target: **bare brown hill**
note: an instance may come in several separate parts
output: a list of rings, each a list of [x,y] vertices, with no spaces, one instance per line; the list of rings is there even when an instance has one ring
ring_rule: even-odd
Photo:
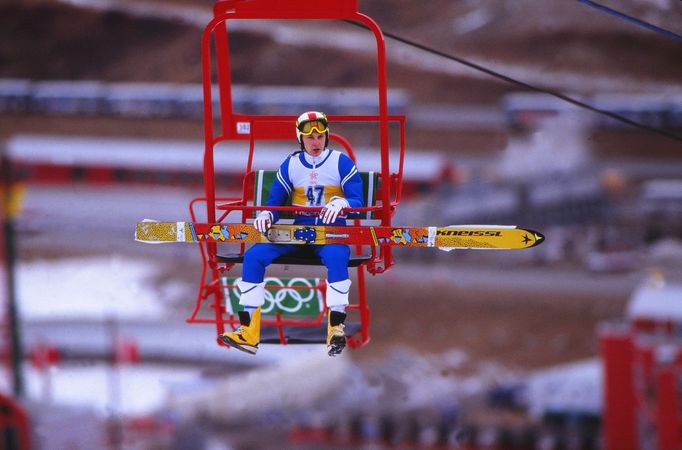
[[[439,0],[425,3],[397,0],[387,7],[387,1],[360,1],[360,9],[377,20],[384,29],[424,44],[468,59],[523,64],[538,70],[567,70],[579,73],[623,76],[677,82],[682,76],[682,65],[678,62],[680,43],[589,9],[552,0],[539,5],[535,2],[514,2],[514,6],[499,6],[510,2],[481,2],[476,11],[465,3]],[[108,81],[155,81],[200,82],[200,33],[197,27],[160,18],[132,17],[119,12],[105,12],[70,6],[49,0],[11,1],[0,5],[0,77],[23,77],[37,79],[100,79]],[[309,71],[304,63],[281,66],[282,61],[296,60],[299,49],[279,47],[274,52],[271,38],[258,33],[233,32],[232,48],[235,55],[234,78],[245,82],[284,85],[308,84],[335,85],[371,85],[375,76],[366,69],[367,58],[349,51],[331,50],[312,44],[304,49],[306,58],[324,62],[324,71]],[[392,64],[390,71],[392,85],[408,89],[418,98],[430,101],[457,101],[491,103],[506,91],[519,89],[491,78],[452,77]],[[458,24],[477,11],[484,15],[481,26],[469,32],[458,30]],[[211,2],[178,0],[177,3],[209,8]]]

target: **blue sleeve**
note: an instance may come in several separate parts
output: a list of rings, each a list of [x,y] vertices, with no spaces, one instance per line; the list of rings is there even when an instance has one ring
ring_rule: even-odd
[[[364,207],[363,188],[363,183],[360,175],[355,165],[347,155],[342,154],[339,159],[339,170],[341,181],[341,186],[345,197],[351,207]]]
[[[290,158],[287,158],[278,169],[272,184],[268,198],[265,204],[267,206],[280,206],[284,205],[286,201],[292,194],[293,186],[289,178],[288,169]],[[273,215],[273,223],[276,223],[280,217],[280,211],[270,211]]]

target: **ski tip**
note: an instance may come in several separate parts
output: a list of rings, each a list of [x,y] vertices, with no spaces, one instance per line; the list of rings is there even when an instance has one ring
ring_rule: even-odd
[[[541,233],[532,229],[521,227],[514,225],[499,225],[491,224],[493,225],[479,224],[467,224],[463,225],[450,225],[444,228],[480,229],[491,230],[513,230],[517,233],[521,232],[523,241],[521,246],[514,245],[512,248],[530,248],[538,245],[544,242],[545,236]],[[450,251],[454,248],[442,247],[438,247],[444,251]]]
[[[524,236],[524,240],[528,238],[529,242],[528,248],[533,247],[538,245],[544,242],[545,238],[544,234],[534,230],[530,229],[525,229],[524,227],[524,231],[528,234]]]

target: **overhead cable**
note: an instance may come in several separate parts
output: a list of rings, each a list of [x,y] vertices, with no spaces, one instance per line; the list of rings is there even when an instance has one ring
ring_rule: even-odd
[[[384,31],[383,33],[386,37],[421,50],[461,64],[474,70],[482,72],[496,78],[523,88],[549,95],[579,107],[611,118],[615,120],[646,131],[660,135],[678,142],[682,142],[682,137],[669,131],[644,124],[630,119],[624,116],[605,110],[601,109],[559,92],[530,84],[503,74],[463,58],[446,53],[428,46],[392,33]],[[367,29],[366,25],[347,20],[344,21],[348,23],[362,28]]]
[[[603,5],[591,0],[577,0],[577,1],[586,5],[607,13],[619,18],[668,37],[681,41],[682,41],[682,35],[673,32],[627,14]]]

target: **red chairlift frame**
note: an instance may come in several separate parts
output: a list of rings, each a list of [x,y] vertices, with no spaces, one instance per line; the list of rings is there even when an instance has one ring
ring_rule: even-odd
[[[201,46],[203,71],[205,144],[204,153],[204,177],[205,197],[194,199],[190,204],[191,220],[196,221],[195,207],[200,203],[206,203],[206,221],[212,223],[224,221],[231,212],[240,211],[242,224],[246,221],[248,214],[263,207],[248,206],[248,195],[253,176],[252,162],[257,140],[270,140],[295,139],[294,123],[296,116],[270,115],[254,115],[235,113],[233,109],[227,21],[237,19],[274,20],[279,19],[304,20],[343,20],[360,22],[372,32],[376,40],[377,66],[378,115],[329,115],[330,122],[376,122],[379,126],[381,159],[379,205],[350,209],[354,212],[372,212],[380,221],[382,226],[390,226],[392,217],[401,198],[405,141],[405,116],[388,114],[388,106],[385,45],[383,33],[375,21],[358,11],[357,0],[318,0],[314,2],[306,0],[220,0],[213,6],[214,17],[204,29]],[[219,262],[216,243],[200,243],[200,249],[203,260],[200,288],[195,309],[187,321],[191,323],[215,323],[219,334],[224,333],[226,323],[234,328],[239,320],[232,316],[225,318],[226,311],[222,301],[220,274],[232,268],[233,264]],[[215,184],[214,149],[221,141],[249,141],[249,155],[243,182],[243,198],[216,197]],[[358,267],[358,306],[361,322],[360,337],[351,336],[348,343],[352,347],[358,347],[369,341],[369,312],[366,299],[364,269],[373,275],[384,272],[394,264],[391,247],[371,247],[371,259]],[[391,122],[399,124],[399,160],[397,173],[390,173],[389,126]],[[220,114],[220,134],[216,135],[214,127],[212,49],[215,54]],[[201,303],[211,295],[215,299],[210,306],[214,311],[215,319],[198,319]],[[330,133],[330,139],[342,145],[354,162],[355,156],[350,142],[338,134]],[[278,316],[273,320],[263,319],[263,325],[277,325],[281,337],[280,342],[286,344],[281,328],[284,321]],[[321,208],[282,207],[268,207],[267,209],[285,211],[319,211]],[[312,324],[299,324],[303,326],[319,325],[323,318],[319,318]],[[355,253],[360,254],[361,250],[359,245]],[[210,282],[205,281],[210,272]],[[225,211],[218,217],[217,211]]]

